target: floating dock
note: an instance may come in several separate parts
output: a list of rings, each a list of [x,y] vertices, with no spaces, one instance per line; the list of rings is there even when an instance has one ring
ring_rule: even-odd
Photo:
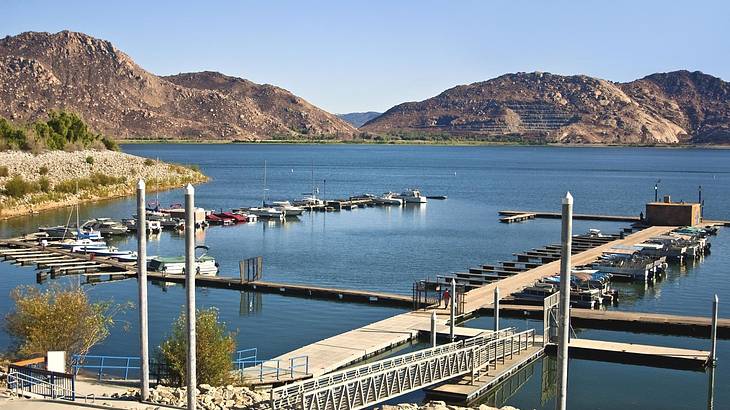
[[[516,214],[502,217],[498,220],[503,223],[509,223],[520,222],[528,220],[533,219],[537,216],[535,213],[518,213],[520,214]]]
[[[583,214],[573,213],[573,220],[590,220],[601,221],[624,222],[639,222],[642,220],[637,216],[617,216],[611,215],[589,214]],[[534,215],[534,218],[561,219],[561,212],[528,211],[508,210],[500,210],[499,215],[510,217],[510,216],[529,214]]]

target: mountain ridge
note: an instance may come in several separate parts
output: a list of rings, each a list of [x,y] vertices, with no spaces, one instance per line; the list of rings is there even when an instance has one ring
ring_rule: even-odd
[[[76,32],[62,31],[57,33],[27,32],[0,39],[0,116],[19,121],[32,121],[45,116],[49,111],[61,109],[78,113],[97,131],[119,138],[207,139],[246,140],[322,138],[350,139],[356,131],[349,124],[279,87],[256,84],[246,80],[211,72],[180,74],[176,76],[158,76],[143,69],[110,42]],[[205,82],[218,86],[211,88],[202,87]],[[228,88],[220,86],[227,81],[232,84]]]
[[[446,134],[463,138],[491,138],[497,140],[517,135],[526,140],[547,143],[657,144],[730,143],[730,83],[703,73],[682,70],[669,73],[656,73],[628,83],[615,83],[607,80],[581,75],[566,76],[540,72],[507,74],[485,81],[452,87],[435,96],[422,101],[399,104],[362,126],[361,131],[383,134],[414,133],[419,134]]]

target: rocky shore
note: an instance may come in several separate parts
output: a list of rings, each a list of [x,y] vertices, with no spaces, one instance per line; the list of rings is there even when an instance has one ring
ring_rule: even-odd
[[[197,170],[186,166],[166,163],[115,151],[82,150],[73,152],[49,151],[37,155],[19,151],[0,151],[0,217],[5,218],[36,213],[42,210],[67,206],[77,203],[125,196],[135,193],[135,183],[141,177],[147,181],[148,191],[180,187],[187,183],[199,183],[207,181],[207,177]],[[20,195],[11,195],[7,190],[9,180],[19,177],[33,187],[30,192]]]

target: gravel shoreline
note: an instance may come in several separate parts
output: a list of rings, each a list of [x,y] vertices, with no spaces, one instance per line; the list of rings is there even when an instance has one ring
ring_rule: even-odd
[[[0,177],[0,219],[31,214],[44,210],[72,205],[78,203],[120,197],[134,194],[136,182],[140,177],[148,181],[148,188],[165,189],[180,187],[187,183],[201,183],[207,181],[206,177],[200,172],[184,166],[157,161],[116,151],[83,150],[74,152],[50,151],[36,155],[19,151],[0,151],[0,167],[7,167],[7,176]],[[50,182],[51,187],[62,182],[82,178],[89,178],[95,172],[113,177],[125,178],[124,182],[88,189],[82,189],[78,193],[42,192],[28,194],[21,198],[13,198],[6,195],[4,189],[6,183],[15,175],[21,176],[24,180],[37,182],[44,177]],[[41,171],[47,171],[44,176]]]

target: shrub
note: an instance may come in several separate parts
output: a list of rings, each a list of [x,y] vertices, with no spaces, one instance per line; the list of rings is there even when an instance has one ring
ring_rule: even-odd
[[[48,167],[46,166],[41,166],[39,170],[39,174],[42,176],[47,175],[49,171]]]
[[[107,137],[102,137],[101,141],[105,147],[106,149],[111,150],[118,151],[119,149],[117,142]]]
[[[5,194],[11,197],[16,198],[20,198],[30,193],[37,191],[38,189],[37,185],[32,182],[24,180],[22,176],[15,174],[5,185]]]
[[[144,165],[147,166],[151,166],[155,164],[155,161],[149,158],[147,158],[146,160],[145,158]]]
[[[69,362],[73,354],[86,354],[92,347],[106,338],[115,322],[113,318],[127,307],[106,301],[91,303],[82,288],[64,288],[53,286],[43,291],[33,286],[22,286],[13,290],[10,295],[15,304],[15,310],[6,315],[6,328],[15,341],[17,354],[22,357],[45,355],[47,351],[66,351]]]
[[[81,190],[84,190],[96,187],[113,185],[127,182],[126,181],[126,177],[116,177],[97,172],[92,174],[89,178],[75,178],[62,181],[55,185],[54,190],[61,193],[77,193]]]
[[[6,177],[9,175],[9,171],[7,166],[0,166],[0,177]]]
[[[198,383],[219,386],[228,383],[233,369],[232,356],[235,351],[235,333],[227,331],[224,323],[219,322],[218,311],[214,307],[196,312],[196,342],[197,366],[196,371]],[[186,379],[187,337],[186,313],[182,312],[173,325],[171,335],[161,345],[159,351],[160,360],[170,371],[171,384],[182,385]]]
[[[87,156],[85,160],[87,164],[93,165],[94,161],[94,160],[93,156]]]
[[[51,189],[51,185],[49,179],[44,176],[38,179],[38,186],[40,190],[41,191],[45,193],[49,193]]]

